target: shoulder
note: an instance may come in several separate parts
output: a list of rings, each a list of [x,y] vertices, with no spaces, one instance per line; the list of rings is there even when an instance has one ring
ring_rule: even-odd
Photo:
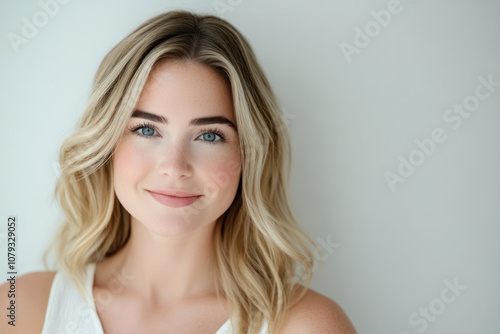
[[[305,294],[286,314],[283,328],[281,334],[307,333],[324,334],[355,334],[357,333],[353,325],[341,307],[335,302],[329,298],[311,289],[307,289]],[[301,286],[302,290],[306,288]]]
[[[0,323],[0,333],[40,333],[42,329],[53,279],[56,273],[55,271],[45,271],[43,272],[35,272],[29,273],[16,277],[15,281],[8,281],[0,286],[0,307],[4,310],[10,307],[15,307],[15,326],[7,324],[10,319],[3,319]]]

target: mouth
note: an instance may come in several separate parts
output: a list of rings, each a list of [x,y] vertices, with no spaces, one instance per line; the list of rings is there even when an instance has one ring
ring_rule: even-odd
[[[186,196],[185,194],[181,195],[169,195],[162,193],[146,190],[156,201],[165,206],[177,208],[187,206],[192,204],[198,200],[202,195],[194,195]]]

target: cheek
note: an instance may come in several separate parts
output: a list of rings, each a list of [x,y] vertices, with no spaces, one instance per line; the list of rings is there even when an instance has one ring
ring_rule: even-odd
[[[241,161],[239,151],[231,150],[229,152],[208,158],[204,165],[205,167],[205,193],[210,193],[216,196],[230,197],[233,198],[238,186],[241,174]]]
[[[113,158],[113,170],[115,189],[119,189],[128,182],[133,182],[141,178],[147,169],[148,162],[147,151],[134,148],[134,146],[127,142],[118,145]]]

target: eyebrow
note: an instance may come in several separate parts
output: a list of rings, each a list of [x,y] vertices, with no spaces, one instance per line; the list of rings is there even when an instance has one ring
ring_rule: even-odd
[[[223,116],[212,116],[210,117],[196,118],[191,120],[189,124],[193,126],[198,126],[212,124],[225,124],[231,127],[236,130],[236,127],[230,120]],[[142,118],[150,120],[156,122],[164,124],[168,124],[167,118],[151,113],[139,110],[135,110],[131,117],[136,118]]]

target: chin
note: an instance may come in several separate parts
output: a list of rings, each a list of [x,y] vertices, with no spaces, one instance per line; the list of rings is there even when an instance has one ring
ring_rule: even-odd
[[[191,219],[187,220],[181,215],[174,216],[170,215],[169,216],[165,216],[153,218],[150,216],[144,220],[141,221],[136,219],[137,223],[141,224],[145,228],[157,236],[166,237],[181,237],[192,233],[198,230],[208,228],[213,225],[215,225],[215,220],[211,223],[205,221],[206,217],[191,217]]]

